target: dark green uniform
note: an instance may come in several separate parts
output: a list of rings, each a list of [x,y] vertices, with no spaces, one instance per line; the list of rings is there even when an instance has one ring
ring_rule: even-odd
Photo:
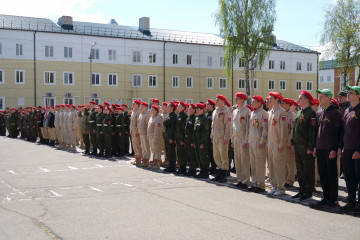
[[[123,137],[124,145],[124,154],[128,154],[129,153],[130,141],[130,137],[129,132],[130,134],[130,114],[129,116],[128,112],[124,112],[124,133]]]
[[[112,117],[112,124],[111,122],[112,130],[111,141],[112,145],[111,147],[112,151],[112,155],[118,155],[119,153],[119,151],[117,145],[117,136],[115,135],[116,127],[116,118],[118,114],[114,112],[111,112],[110,114]]]
[[[185,143],[186,159],[187,159],[190,170],[192,170],[196,171],[197,166],[198,168],[198,163],[196,157],[195,149],[194,145],[192,148],[191,144],[194,144],[194,130],[195,118],[196,118],[195,114],[191,114],[193,115],[188,116],[186,120],[185,129]]]
[[[115,144],[117,148],[119,156],[123,156],[125,154],[126,150],[125,141],[126,141],[126,137],[124,133],[125,117],[123,113],[119,114],[117,114],[115,120],[115,142],[116,140]],[[128,154],[128,149],[127,152]]]
[[[105,157],[112,157],[112,135],[113,131],[112,126],[112,119],[113,121],[112,113],[106,114],[104,112],[104,117],[102,122],[103,124],[103,131],[105,150]],[[100,149],[101,151],[101,148]]]
[[[211,165],[211,172],[214,173],[216,172],[216,164],[214,160],[213,153],[213,144],[210,137],[211,131],[209,131],[208,136],[208,155],[209,161]],[[211,128],[212,120],[212,116],[214,109],[213,111],[209,111],[205,113],[206,118],[207,118],[209,128],[210,126]]]
[[[90,140],[89,136],[90,132],[89,119],[89,110],[85,108],[81,118],[81,128],[82,126],[81,132],[83,137],[83,141],[85,146],[85,153],[88,154],[90,153]]]
[[[176,144],[177,157],[179,162],[180,168],[178,172],[180,174],[181,174],[185,173],[187,161],[186,159],[185,146],[185,128],[187,116],[185,112],[183,111],[176,115],[176,132],[175,136]],[[182,145],[180,144],[183,143]]]
[[[101,112],[97,114],[96,119],[96,143],[97,149],[98,147],[100,151],[98,155],[102,156],[104,153],[105,144],[105,140],[103,130],[103,122],[104,116],[103,112]]]
[[[314,110],[310,106],[305,109],[298,111],[295,120],[294,128],[293,129],[292,144],[295,148],[295,157],[297,170],[297,174],[300,187],[299,195],[300,194],[311,198],[314,187],[315,175],[315,162],[314,158],[311,154],[307,154],[307,150],[313,151],[315,145],[316,127],[316,114]]]
[[[25,138],[24,123],[24,116],[22,116],[20,115],[18,119],[18,129],[20,133],[20,138],[23,139]]]
[[[93,147],[92,155],[96,155],[97,153],[98,145],[97,147],[96,132],[96,122],[97,112],[95,111],[95,107],[94,109],[91,109],[89,115],[89,121],[90,139],[91,143]]]
[[[175,129],[176,123],[176,113],[172,112],[168,114],[164,120],[164,133],[165,147],[166,155],[169,161],[169,167],[165,169],[165,171],[170,172],[174,172],[176,169],[176,158],[175,145],[175,141],[176,127]],[[169,140],[173,140],[173,143],[169,144]]]
[[[30,127],[29,136],[29,140],[34,142],[35,141],[37,140],[37,122],[38,120],[37,111],[35,111],[30,113]]]
[[[194,137],[195,149],[196,157],[199,167],[200,165],[201,172],[208,173],[209,168],[208,147],[208,143],[209,133],[210,129],[208,120],[204,113],[201,115],[197,116],[195,120],[194,131]],[[205,148],[200,148],[201,145],[205,146],[203,147]]]
[[[8,119],[9,123],[9,137],[14,138],[16,138],[18,134],[17,124],[18,124],[17,116],[16,112],[10,114]]]
[[[4,114],[0,114],[0,136],[5,136],[6,134],[6,129],[5,116]]]

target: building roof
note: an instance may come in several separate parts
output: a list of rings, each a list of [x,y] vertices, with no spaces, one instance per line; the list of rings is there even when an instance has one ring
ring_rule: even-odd
[[[167,30],[151,28],[150,30],[150,34],[145,34],[134,27],[118,25],[114,19],[108,24],[73,21],[73,30],[62,29],[57,22],[49,19],[7,15],[0,14],[0,29],[31,31],[45,32],[69,34],[74,34],[95,36],[121,38],[139,39],[160,41],[177,42],[210,45],[216,45],[220,46],[224,45],[224,39],[220,36],[216,34],[189,32],[185,31]],[[319,53],[308,48],[297,45],[281,40],[277,40],[273,47],[273,50],[309,53]]]

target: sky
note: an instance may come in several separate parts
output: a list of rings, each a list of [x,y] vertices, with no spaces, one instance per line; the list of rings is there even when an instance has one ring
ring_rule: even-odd
[[[150,17],[150,27],[155,28],[219,34],[219,28],[215,23],[214,15],[218,9],[218,0],[110,0],[63,0],[59,1],[39,0],[13,0],[1,5],[0,14],[56,19],[64,15],[72,16],[74,21],[81,21],[103,23],[108,23],[110,19],[115,19],[120,25],[137,26],[140,17]],[[337,0],[277,0],[276,8],[277,20],[275,24],[274,33],[277,38],[299,45],[312,48],[321,51],[323,47],[319,44],[320,36],[324,19],[325,11],[330,5],[335,3]]]

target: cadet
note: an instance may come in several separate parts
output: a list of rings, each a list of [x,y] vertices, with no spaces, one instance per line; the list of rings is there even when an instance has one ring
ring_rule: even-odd
[[[209,122],[207,118],[204,113],[204,108],[205,110],[206,104],[204,103],[197,103],[196,106],[196,116],[194,126],[194,145],[195,155],[197,160],[197,164],[198,164],[200,168],[200,173],[194,178],[205,179],[209,178],[209,170],[208,145],[208,133],[210,130]]]
[[[45,125],[47,129],[46,129],[48,133],[49,139],[49,146],[55,146],[56,136],[56,132],[54,123],[55,121],[55,108],[52,106],[50,106],[49,109],[49,111],[47,115]]]
[[[213,151],[213,144],[210,137],[211,131],[208,131],[209,136],[208,137],[208,145],[207,143],[208,149],[208,156],[211,167],[210,168],[210,172],[211,174],[215,174],[216,172],[216,164],[214,160]],[[210,126],[212,125],[212,121],[213,113],[216,103],[211,99],[207,99],[206,107],[206,111],[205,115],[208,120],[208,126]]]
[[[192,104],[191,103],[188,112],[188,116],[186,120],[185,129],[185,149],[186,159],[188,163],[189,167],[189,168],[188,172],[184,175],[189,176],[195,176],[196,174],[196,169],[198,165],[198,163],[196,157],[194,141],[194,127],[196,115],[195,114],[196,109],[196,105]]]
[[[347,109],[351,106],[348,100],[347,99],[347,93],[344,91],[340,91],[337,96],[337,100],[339,104],[340,111],[342,115],[342,116],[344,120],[344,114],[346,110]],[[338,171],[340,178],[344,179],[343,168],[343,159],[340,157],[338,157]]]
[[[112,132],[113,132],[111,137],[112,149],[112,155],[119,156],[119,151],[117,140],[119,136],[120,135],[116,134],[116,119],[118,115],[118,111],[116,109],[121,106],[118,104],[112,104],[112,110],[110,114],[112,115]]]
[[[125,116],[123,112],[123,108],[121,107],[116,107],[115,116],[115,130],[114,132],[116,137],[115,139],[115,143],[117,151],[118,156],[122,157],[124,155],[126,147],[125,144],[126,138],[124,137],[125,135]],[[128,154],[128,149],[127,152]]]
[[[99,147],[99,154],[98,152],[97,156],[102,156],[104,155],[105,141],[103,129],[103,122],[104,116],[103,112],[104,106],[100,104],[99,104],[97,108],[96,123],[96,145],[98,149]]]
[[[299,193],[291,198],[298,198],[303,201],[312,197],[312,193],[314,188],[315,178],[315,163],[313,155],[313,151],[315,147],[316,118],[316,114],[311,105],[313,98],[311,94],[306,91],[302,91],[299,97],[298,102],[301,108],[301,110],[296,114],[294,127],[293,132],[291,136],[292,150],[295,151],[295,156],[298,180],[300,189],[299,188]]]
[[[165,159],[163,163],[162,161],[160,164],[162,167],[168,167],[169,163],[169,162],[166,155],[165,146],[165,140],[163,137],[162,144],[162,152],[163,150],[165,157],[164,155]],[[168,104],[167,102],[163,102],[161,108],[160,114],[163,120],[164,119],[165,119],[168,114],[167,108]]]
[[[346,90],[348,90],[348,101],[351,103],[350,108],[345,110],[344,119],[344,133],[341,144],[341,147],[344,151],[343,158],[345,178],[348,194],[348,203],[339,210],[344,211],[348,211],[353,210],[356,206],[356,190],[360,183],[360,86],[346,86]],[[360,207],[359,200],[360,202],[360,191],[358,191],[358,207]],[[359,211],[360,208],[356,209]]]
[[[225,182],[227,181],[227,173],[229,169],[228,150],[229,141],[231,137],[231,113],[229,109],[230,105],[226,98],[222,95],[218,94],[216,97],[216,107],[217,107],[213,113],[213,119],[211,127],[211,137],[213,145],[213,154],[215,162],[217,166],[218,171],[216,177],[212,179],[212,181]]]
[[[177,107],[176,103],[172,102],[170,102],[167,107],[168,114],[165,118],[163,123],[165,128],[164,129],[165,149],[166,155],[169,161],[169,166],[163,170],[166,172],[171,173],[172,173],[176,171],[176,159],[175,144],[175,140],[176,128],[175,130],[176,122],[176,116],[175,111]]]
[[[62,117],[62,134],[64,143],[63,148],[63,149],[68,150],[70,142],[69,137],[70,139],[68,127],[69,121],[68,121],[70,109],[70,105],[69,104],[65,104],[65,106]]]
[[[129,154],[130,144],[130,135],[129,137],[130,131],[130,116],[128,113],[128,107],[126,104],[122,104],[121,107],[123,108],[124,124],[124,133],[122,136],[122,137],[124,144],[124,149],[123,154],[126,155],[124,154],[128,155]]]
[[[54,124],[56,133],[57,141],[58,145],[60,145],[60,140],[61,138],[60,133],[61,135],[60,122],[60,105],[56,105],[55,110],[55,117]]]
[[[268,114],[263,108],[264,101],[262,97],[255,95],[252,101],[252,106],[254,109],[254,111],[250,113],[248,137],[249,141],[249,152],[250,158],[251,174],[252,186],[249,190],[256,193],[260,193],[265,192],[265,186],[266,164],[266,148],[268,128]]]
[[[89,104],[90,111],[89,114],[89,124],[90,138],[91,144],[93,149],[92,150],[91,155],[97,155],[97,151],[98,145],[97,147],[96,132],[96,119],[98,112],[98,111],[95,107],[96,104],[95,101],[90,101]]]
[[[77,110],[75,106],[73,105],[70,106],[70,110],[68,113],[67,123],[68,139],[68,149],[72,151],[76,151],[77,140],[76,137],[77,132],[78,116]]]
[[[5,115],[3,110],[1,110],[0,113],[0,136],[6,136],[6,130],[5,119]]]
[[[149,107],[148,103],[144,102],[142,102],[140,106],[140,112],[141,112],[137,120],[137,129],[139,136],[140,134],[140,139],[142,154],[141,152],[142,157],[140,165],[139,163],[135,164],[138,166],[144,167],[148,167],[149,165],[149,160],[151,155],[149,141],[148,142],[147,131],[148,124],[150,117],[150,115],[148,111],[148,107]]]
[[[316,204],[317,207],[324,207],[328,209],[334,208],[338,206],[337,199],[338,201],[338,183],[337,160],[337,152],[340,145],[340,141],[342,122],[342,117],[339,109],[330,103],[333,96],[333,93],[328,89],[316,90],[315,91],[319,94],[319,102],[323,109],[318,111],[316,114],[317,122],[317,131],[316,146],[313,155],[317,157],[318,170],[319,172],[321,185],[323,189],[323,199]]]
[[[159,107],[155,105],[153,105],[151,109],[151,117],[149,120],[147,130],[147,135],[149,139],[151,152],[153,153],[153,164],[152,169],[160,169],[162,145],[163,133],[163,120],[160,114],[159,113]]]
[[[286,153],[284,148],[286,147],[288,136],[288,129],[286,113],[284,109],[280,106],[280,102],[283,98],[282,95],[276,92],[270,92],[269,94],[272,108],[269,113],[268,126],[268,155],[270,166],[270,176],[271,180],[272,190],[267,193],[269,195],[281,195],[285,193],[285,182],[286,160]]]
[[[89,119],[89,106],[85,106],[82,110],[83,112],[81,120],[81,130],[83,141],[85,146],[85,150],[84,154],[90,154],[90,140],[89,136],[90,132]]]
[[[186,162],[185,143],[185,127],[187,116],[185,112],[186,107],[187,107],[185,102],[181,101],[180,102],[177,109],[178,113],[176,117],[176,126],[175,124],[176,132],[175,137],[176,141],[176,145],[177,157],[180,167],[176,173],[177,174],[185,174],[186,172],[186,168],[187,160]]]
[[[18,129],[20,132],[20,139],[25,139],[25,135],[24,120],[25,113],[24,111],[20,111],[20,117],[18,119]],[[0,123],[1,125],[1,120]]]
[[[237,106],[234,110],[232,114],[232,136],[231,140],[234,151],[234,163],[238,182],[236,186],[243,189],[246,189],[250,183],[250,164],[248,142],[248,132],[249,120],[251,111],[244,103],[245,100],[247,100],[247,96],[241,92],[237,92],[235,95],[235,99]]]
[[[134,164],[140,165],[142,157],[142,153],[140,137],[139,132],[138,134],[137,120],[141,112],[139,107],[141,103],[142,102],[136,99],[133,102],[133,109],[131,114],[130,127],[130,133],[132,142],[132,146],[134,150],[135,154],[135,162],[131,163]]]
[[[77,124],[76,137],[76,141],[80,148],[82,149],[86,148],[84,146],[84,142],[82,134],[82,117],[84,110],[85,105],[78,105],[78,116],[76,126]]]
[[[100,139],[104,138],[103,139],[104,141],[105,154],[105,158],[111,158],[112,156],[112,132],[113,134],[112,125],[112,118],[111,109],[109,105],[107,106],[106,106],[103,112],[102,125],[102,131],[103,133],[102,134],[100,129]],[[104,151],[100,147],[100,151],[99,155],[102,156],[102,152]],[[101,116],[101,114],[98,114],[97,119]]]

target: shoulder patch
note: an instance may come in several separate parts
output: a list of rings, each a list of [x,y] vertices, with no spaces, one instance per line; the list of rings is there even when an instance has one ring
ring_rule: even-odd
[[[158,127],[161,127],[161,123],[158,123]]]
[[[231,121],[231,116],[229,116],[227,121]]]
[[[264,118],[263,121],[267,123],[268,122],[268,118]]]
[[[286,120],[286,116],[282,116],[281,118],[283,122],[284,121]]]
[[[316,126],[316,118],[311,118],[311,120],[312,126]]]

